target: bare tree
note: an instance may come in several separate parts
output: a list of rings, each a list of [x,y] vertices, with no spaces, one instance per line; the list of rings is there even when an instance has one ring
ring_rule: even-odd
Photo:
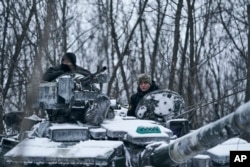
[[[63,0],[62,9],[62,42],[63,40],[62,44],[63,42],[62,48],[63,52],[67,52],[67,26],[66,11],[67,7],[66,0]]]
[[[188,105],[193,105],[194,103],[194,92],[195,78],[196,73],[197,75],[195,60],[195,52],[194,47],[195,49],[194,42],[194,38],[195,40],[194,33],[194,28],[193,15],[194,5],[194,1],[189,0],[187,1],[188,9],[188,17],[190,29],[190,33],[189,56],[189,70],[188,85],[187,89],[188,101]]]
[[[0,118],[3,118],[3,114],[4,110],[3,109],[4,105],[3,94],[4,76],[5,67],[4,64],[6,61],[7,55],[5,55],[5,50],[6,44],[5,40],[3,40],[1,43],[0,51],[1,51],[0,62],[1,62],[0,67],[0,87],[1,91],[0,100]],[[7,35],[7,29],[9,25],[10,6],[10,4],[8,0],[6,3],[6,5],[2,0],[2,6],[6,9],[6,13],[4,15],[4,22],[3,26],[2,35],[3,39],[5,39],[6,39]],[[3,121],[1,121],[0,124],[0,133],[3,133],[4,131]]]
[[[250,99],[250,5],[247,5],[248,21],[248,49],[247,64],[247,82],[246,91],[245,102],[249,101]]]
[[[139,14],[139,15],[133,27],[125,44],[125,46],[123,50],[121,52],[121,48],[120,48],[118,39],[113,18],[113,1],[111,0],[110,3],[110,17],[111,31],[111,35],[114,43],[114,47],[118,58],[118,62],[115,66],[112,73],[108,86],[108,94],[110,94],[113,82],[114,82],[118,68],[121,68],[122,71],[124,71],[122,64],[122,61],[129,51],[129,45],[134,34],[135,30],[138,25],[140,21],[145,8],[148,1],[146,0],[145,1],[143,5],[143,7]],[[128,87],[125,76],[124,77],[124,72],[122,72],[123,82],[125,85],[125,90],[127,95],[127,99],[129,98]]]
[[[185,94],[184,93],[183,89],[185,84],[184,83],[185,78],[184,80],[185,75],[186,55],[188,46],[189,34],[189,20],[187,23],[186,33],[185,34],[184,47],[182,49],[181,57],[181,61],[180,66],[181,66],[180,70],[179,81],[179,87],[178,91],[180,94],[181,95]]]
[[[173,86],[174,84],[176,72],[176,68],[178,53],[178,49],[180,38],[180,27],[181,13],[183,4],[183,0],[179,0],[178,2],[176,14],[175,23],[174,41],[173,52],[173,53],[171,65],[170,75],[169,80],[169,84],[168,88],[171,90],[174,90]],[[184,58],[182,62],[185,62],[185,58]],[[184,65],[181,67],[184,68]]]
[[[156,67],[157,61],[156,63],[157,59],[156,58],[158,57],[159,41],[160,36],[162,27],[164,22],[164,19],[166,15],[167,6],[168,6],[167,4],[163,6],[163,10],[161,11],[162,4],[160,3],[163,1],[157,0],[157,21],[155,35],[153,42],[153,51],[151,57],[151,78],[154,78]]]
[[[46,2],[45,4],[47,11],[46,15],[44,17],[45,22],[44,26],[42,26],[43,24],[40,20],[41,15],[39,15],[39,11],[36,5],[35,14],[36,32],[37,36],[37,40],[33,42],[32,41],[32,35],[31,37],[27,37],[30,42],[34,47],[34,58],[33,67],[31,67],[32,71],[33,71],[29,77],[30,79],[29,83],[27,84],[26,101],[26,106],[25,111],[27,115],[31,115],[34,113],[38,114],[34,107],[33,107],[37,97],[38,93],[38,88],[40,83],[42,79],[42,70],[43,72],[42,63],[43,57],[45,57],[53,64],[55,64],[54,60],[49,55],[49,40],[52,29],[53,17],[55,9],[55,5],[57,5],[52,1],[48,1],[48,5]]]
[[[3,114],[4,110],[3,109],[4,106],[3,105],[2,90],[2,85],[0,85],[0,117],[3,118]],[[0,134],[3,134],[4,132],[4,128],[3,121],[4,120],[0,119],[1,120],[0,125]]]
[[[2,1],[1,2],[6,8],[5,12],[6,16],[4,27],[3,36],[4,38],[1,44],[1,54],[5,56],[1,56],[1,83],[2,87],[1,91],[2,99],[2,105],[4,108],[1,114],[4,112],[10,112],[14,110],[23,111],[25,104],[25,99],[24,101],[25,93],[25,86],[28,81],[28,77],[25,73],[29,73],[28,66],[31,56],[21,56],[28,51],[24,46],[28,41],[26,40],[30,25],[35,12],[36,0],[34,0],[28,4],[12,2],[10,1],[6,2]],[[25,12],[28,13],[27,17],[23,17]],[[19,14],[17,11],[19,8]],[[3,129],[0,130],[3,131]]]
[[[141,62],[140,69],[140,73],[145,73],[146,64],[145,47],[145,41],[144,43],[145,37],[145,32],[143,28],[145,27],[143,25],[145,18],[144,19],[145,15],[143,15],[139,23],[140,25],[140,36],[141,52],[141,56],[140,58]],[[139,10],[142,10],[142,0],[140,0],[139,3]]]

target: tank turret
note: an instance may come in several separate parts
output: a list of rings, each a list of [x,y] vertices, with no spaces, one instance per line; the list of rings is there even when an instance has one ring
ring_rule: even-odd
[[[96,125],[100,125],[106,116],[108,111],[110,107],[110,101],[108,97],[99,91],[95,84],[97,83],[101,84],[107,82],[108,76],[102,72],[106,70],[106,67],[100,69],[95,73],[88,76],[83,75],[78,73],[68,73],[64,74],[56,79],[55,82],[44,82],[39,85],[39,91],[37,101],[37,106],[42,112],[47,114],[50,121],[53,122],[71,122],[80,121],[84,123],[88,123]]]

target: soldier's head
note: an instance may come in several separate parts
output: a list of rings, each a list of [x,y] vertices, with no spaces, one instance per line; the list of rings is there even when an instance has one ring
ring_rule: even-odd
[[[71,65],[76,66],[76,55],[74,53],[68,52],[66,53],[65,53],[61,60],[61,63],[64,64],[73,64]]]
[[[143,73],[139,75],[138,78],[138,85],[140,89],[142,92],[147,92],[145,91],[149,90],[150,86],[152,85],[152,81],[150,76],[144,73]]]

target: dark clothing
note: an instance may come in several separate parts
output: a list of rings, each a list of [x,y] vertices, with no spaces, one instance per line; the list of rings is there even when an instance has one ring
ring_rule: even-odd
[[[59,65],[54,67],[50,67],[43,75],[43,79],[44,81],[48,81],[50,82],[52,81],[61,75],[68,72],[71,72],[70,67],[69,69],[68,65],[62,64]],[[91,73],[87,70],[82,68],[82,67],[77,66],[74,68],[76,68],[75,72],[81,74],[85,76],[91,75]]]
[[[152,81],[152,85],[150,86],[149,90],[145,91],[147,92],[142,92],[139,87],[138,85],[137,92],[138,93],[133,94],[130,99],[129,104],[129,108],[127,114],[129,116],[136,116],[136,115],[135,111],[138,104],[141,99],[147,94],[151,92],[159,89],[158,85],[156,85],[154,81]]]

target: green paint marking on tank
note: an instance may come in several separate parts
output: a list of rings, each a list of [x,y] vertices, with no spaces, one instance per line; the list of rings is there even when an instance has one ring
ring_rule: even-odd
[[[161,133],[161,132],[160,128],[156,126],[154,127],[150,127],[138,126],[136,130],[137,133],[140,134],[144,134],[157,133]]]

